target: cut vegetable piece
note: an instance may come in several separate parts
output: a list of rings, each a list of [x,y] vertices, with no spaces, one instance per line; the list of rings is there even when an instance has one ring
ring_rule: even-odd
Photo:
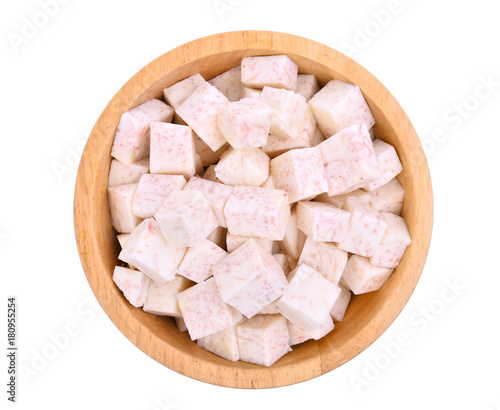
[[[395,149],[392,145],[386,143],[378,139],[373,142],[373,146],[376,156],[378,165],[381,175],[378,179],[366,185],[364,189],[371,191],[380,187],[386,184],[398,175],[403,169],[403,168]]]
[[[392,273],[393,269],[376,266],[371,264],[368,258],[357,255],[353,255],[349,260],[342,276],[343,280],[350,290],[356,295],[370,292],[378,290],[383,286]]]
[[[239,100],[241,95],[242,90],[241,75],[241,67],[240,66],[231,69],[215,77],[208,81],[211,84],[217,88],[228,100],[233,102]]]
[[[194,283],[182,276],[175,276],[173,280],[164,284],[160,284],[153,282],[150,287],[143,308],[146,312],[161,316],[182,317],[178,304],[177,297],[178,294],[194,285]]]
[[[149,156],[130,164],[124,164],[114,158],[111,162],[108,183],[108,187],[130,184],[139,182],[141,176],[149,172]]]
[[[185,100],[201,85],[205,82],[204,78],[198,73],[174,84],[163,91],[165,100],[171,106],[176,110],[180,107]]]
[[[142,307],[146,299],[147,292],[150,285],[150,279],[141,272],[139,271],[117,266],[116,265],[113,275],[113,280],[117,286],[123,293],[126,299],[135,307]]]
[[[214,170],[217,178],[225,184],[232,186],[243,185],[259,187],[269,176],[269,166],[270,158],[260,149],[256,148],[241,150],[237,151],[231,148],[224,153]]]
[[[282,55],[275,55],[277,56],[246,57],[242,59],[241,68],[241,80],[244,85],[251,87],[261,89],[265,86],[269,86],[279,88],[295,91],[297,87],[298,67],[288,56]]]
[[[236,331],[236,327],[232,325],[232,327],[225,329],[211,335],[198,339],[197,344],[204,349],[233,362],[240,360]]]
[[[132,203],[138,184],[130,184],[112,187],[108,188],[108,196],[111,219],[111,224],[116,231],[120,233],[129,233],[141,222],[141,218],[135,215],[132,210]]]
[[[207,239],[205,239],[193,247],[189,248],[180,265],[177,273],[194,282],[199,283],[207,279],[212,276],[212,267],[227,256],[227,252],[222,249],[214,243]]]
[[[301,328],[295,324],[289,321],[287,323],[290,336],[290,346],[296,345],[304,342],[311,339],[318,340],[325,336],[329,333],[334,329],[334,323],[332,318],[329,314],[320,326],[314,329],[306,331]]]
[[[320,89],[320,88],[315,76],[311,74],[299,74],[297,81],[297,88],[296,92],[304,97],[307,101],[311,99]]]

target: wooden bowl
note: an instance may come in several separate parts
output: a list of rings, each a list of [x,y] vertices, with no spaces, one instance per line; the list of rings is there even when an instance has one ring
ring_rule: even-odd
[[[76,238],[80,256],[87,278],[96,297],[106,313],[125,336],[149,356],[171,369],[192,378],[217,385],[242,388],[265,388],[289,385],[316,377],[338,367],[364,350],[383,333],[403,309],[414,289],[423,269],[430,243],[433,215],[432,189],[429,171],[420,142],[406,114],[393,97],[375,77],[351,59],[329,47],[307,39],[287,34],[263,31],[239,31],[210,36],[185,44],[157,58],[129,80],[109,103],[97,122],[86,145],[78,171],[75,193],[74,210]],[[176,82],[199,72],[208,79],[240,64],[242,56],[286,54],[298,64],[300,72],[314,74],[322,86],[334,77],[355,84],[361,88],[377,122],[374,128],[376,136],[395,146],[404,168],[398,178],[406,191],[403,212],[413,241],[399,266],[381,290],[354,297],[343,321],[337,324],[335,330],[319,341],[310,341],[294,347],[293,351],[268,368],[241,362],[233,363],[204,350],[191,341],[187,333],[178,331],[172,318],[158,317],[130,305],[112,281],[113,267],[121,263],[117,258],[119,246],[109,218],[107,187],[111,157],[110,152],[116,128],[122,113],[152,98],[162,99],[162,90]]]

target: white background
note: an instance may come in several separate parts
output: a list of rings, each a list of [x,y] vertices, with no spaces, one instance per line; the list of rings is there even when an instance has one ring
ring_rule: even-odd
[[[5,318],[7,295],[18,296],[18,324],[19,366],[24,366],[25,377],[18,380],[18,404],[6,402],[7,363],[2,352],[0,407],[67,409],[106,408],[139,409],[249,409],[277,406],[281,408],[418,409],[423,408],[500,409],[500,363],[498,237],[500,226],[498,205],[500,78],[498,6],[496,1],[400,0],[396,11],[389,0],[365,1],[221,0],[232,8],[218,15],[212,0],[183,1],[153,0],[66,1],[46,22],[39,13],[42,9],[37,0],[1,2],[0,11],[1,162],[0,173],[2,199],[0,203],[1,317]],[[367,350],[340,368],[314,380],[284,388],[255,391],[216,387],[183,377],[152,360],[125,338],[97,305],[83,273],[76,248],[73,227],[73,194],[79,151],[102,110],[122,85],[143,66],[175,46],[206,35],[238,29],[265,29],[302,35],[338,49],[353,46],[347,53],[374,74],[390,90],[405,109],[427,149],[435,196],[435,223],[431,249],[423,275],[408,305],[390,328]],[[37,17],[41,29],[20,41],[23,25]],[[1,319],[0,347],[6,345],[6,319]],[[412,342],[398,349],[394,344],[406,334]],[[51,338],[57,334],[62,344],[54,351]],[[489,93],[480,87],[483,81],[494,81]],[[374,14],[385,16],[384,28]],[[455,292],[444,290],[456,281]],[[393,359],[383,352],[392,347]],[[465,102],[466,112],[456,114]],[[70,331],[66,342],[60,333]],[[431,309],[426,319],[422,309]],[[447,302],[439,301],[443,291]],[[51,358],[40,360],[41,353]]]

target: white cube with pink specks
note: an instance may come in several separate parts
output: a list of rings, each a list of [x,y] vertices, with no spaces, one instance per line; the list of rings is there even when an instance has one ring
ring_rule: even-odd
[[[201,85],[205,82],[204,78],[198,73],[178,82],[167,88],[163,90],[165,101],[176,110],[180,107],[185,100]]]
[[[141,222],[141,218],[137,216],[133,213],[132,206],[133,200],[138,184],[134,183],[135,184],[129,184],[111,187],[108,188],[108,200],[112,226],[118,233],[129,233]]]
[[[320,89],[318,82],[315,76],[311,74],[299,74],[297,81],[297,87],[296,92],[304,97],[307,101],[311,99]]]
[[[236,186],[233,190],[226,203],[224,211],[228,230],[231,234],[250,237],[256,237],[275,240],[283,240],[290,218],[290,208],[288,198],[286,191],[256,187],[240,186]]]
[[[288,56],[282,55],[268,56],[246,57],[242,59],[241,68],[241,82],[247,86],[259,89],[261,89],[265,86],[269,86],[279,88],[295,91],[297,87],[298,67]]]
[[[212,267],[217,263],[226,257],[229,254],[207,238],[191,248],[189,248],[178,269],[178,274],[197,283],[199,283],[207,279],[212,276]]]
[[[377,266],[370,263],[369,259],[358,255],[353,255],[349,260],[342,276],[343,281],[352,292],[356,295],[362,294],[378,290],[383,286],[392,273],[394,269]]]
[[[342,130],[356,124],[365,124],[369,130],[376,122],[365,99],[359,87],[336,79],[331,81],[309,100],[309,104],[313,112],[317,122],[324,135],[328,138]]]
[[[287,322],[290,339],[290,347],[304,342],[311,339],[318,340],[325,336],[329,333],[334,329],[334,323],[332,317],[329,315],[327,315],[324,320],[322,324],[318,327],[314,329],[310,330],[304,330],[295,324],[289,321]]]
[[[238,344],[235,325],[234,326],[210,335],[197,339],[197,344],[201,347],[208,351],[233,362],[240,360]]]
[[[339,242],[344,240],[350,220],[350,213],[326,203],[312,202],[299,202],[297,205],[297,227],[301,230],[309,237],[316,241],[333,242]]]
[[[380,214],[382,218],[387,224],[387,228],[381,242],[376,249],[374,254],[370,257],[370,262],[374,265],[390,268],[396,268],[399,264],[407,248],[411,242],[410,235],[405,220],[399,216],[386,212],[381,212]]]
[[[126,299],[135,307],[142,307],[146,299],[147,292],[150,285],[150,278],[138,270],[134,270],[123,267],[116,266],[113,273],[113,280],[117,286],[123,293]]]
[[[241,76],[241,67],[239,66],[231,69],[209,80],[208,82],[217,88],[229,101],[234,102],[239,100],[241,96],[242,89]]]
[[[149,313],[161,316],[182,317],[178,304],[177,297],[178,294],[194,285],[194,283],[184,277],[176,275],[172,281],[166,283],[160,284],[153,282],[148,291],[145,303],[144,302],[143,310]]]
[[[342,321],[344,317],[352,296],[352,293],[345,286],[339,285],[341,292],[338,298],[330,312],[331,316],[335,322]]]
[[[108,187],[130,184],[139,182],[141,176],[149,172],[149,157],[146,157],[130,164],[125,164],[115,159],[112,159],[109,174]]]
[[[306,240],[306,236],[304,232],[297,227],[297,217],[296,206],[293,206],[291,209],[290,219],[288,224],[286,230],[284,237],[279,243],[280,248],[284,254],[294,259],[298,259],[303,247]]]
[[[218,163],[214,168],[216,176],[222,183],[232,186],[243,185],[259,187],[269,177],[269,167],[270,159],[261,149],[255,148],[240,150],[235,150],[231,148],[224,153]]]
[[[376,210],[380,212],[384,211],[393,213],[397,215],[401,215],[405,191],[400,182],[395,177],[393,180],[382,186],[372,191],[367,192],[369,202]]]
[[[260,310],[274,301],[281,296],[287,287],[288,283],[280,266],[270,253],[266,251],[251,238],[217,264],[213,266],[212,271],[221,296],[222,300],[235,308],[249,318],[257,314]]]
[[[371,191],[386,184],[398,175],[403,169],[402,165],[394,147],[386,142],[377,139],[373,141],[373,146],[376,156],[379,169],[381,176],[376,180],[366,185],[364,189]]]

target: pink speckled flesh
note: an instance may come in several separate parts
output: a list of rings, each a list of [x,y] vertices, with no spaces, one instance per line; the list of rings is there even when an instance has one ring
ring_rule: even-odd
[[[247,86],[259,89],[261,89],[265,86],[269,86],[279,88],[295,91],[297,87],[298,67],[288,56],[281,55],[275,56],[249,57],[242,58],[241,71],[241,82]]]

